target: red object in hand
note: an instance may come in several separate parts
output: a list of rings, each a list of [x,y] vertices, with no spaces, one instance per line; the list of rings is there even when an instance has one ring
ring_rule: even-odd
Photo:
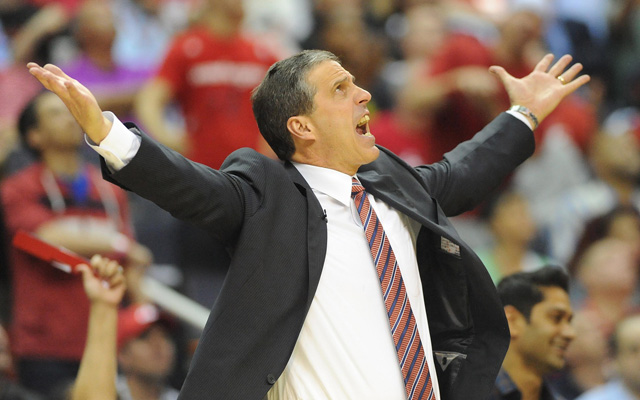
[[[53,266],[67,273],[78,273],[76,266],[80,264],[85,264],[89,265],[90,261],[63,247],[55,246],[36,237],[24,231],[18,231],[14,237],[12,242],[13,246],[29,254],[49,263]]]

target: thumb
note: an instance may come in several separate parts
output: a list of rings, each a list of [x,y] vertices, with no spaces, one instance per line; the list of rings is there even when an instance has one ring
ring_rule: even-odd
[[[83,279],[85,282],[92,277],[93,277],[93,272],[91,268],[86,264],[80,264],[76,266],[76,270],[81,272]]]
[[[489,68],[489,72],[495,75],[501,80],[504,85],[508,79],[514,79],[503,67],[499,66],[492,66]]]

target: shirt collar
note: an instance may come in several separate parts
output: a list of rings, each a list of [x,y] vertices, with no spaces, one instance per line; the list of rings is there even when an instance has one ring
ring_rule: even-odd
[[[336,170],[307,164],[292,162],[292,163],[300,173],[312,189],[327,195],[346,206],[350,206],[352,200],[351,195],[352,177]]]
[[[504,369],[501,369],[497,377],[495,384],[500,394],[503,399],[521,399],[521,392]],[[545,380],[543,380],[540,396],[540,400],[564,400],[564,398],[553,392],[553,391]]]

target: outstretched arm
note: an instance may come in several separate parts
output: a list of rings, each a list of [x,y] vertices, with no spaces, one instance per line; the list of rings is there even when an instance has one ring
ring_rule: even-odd
[[[462,143],[446,155],[442,162],[416,168],[423,177],[432,197],[436,198],[448,216],[456,215],[473,208],[489,193],[499,185],[510,172],[534,152],[534,141],[530,130],[510,116],[501,115],[470,140]],[[563,56],[552,67],[553,56],[549,54],[544,57],[530,74],[523,78],[517,79],[508,74],[502,67],[493,66],[489,70],[499,77],[507,90],[512,105],[519,105],[528,108],[540,123],[548,116],[565,97],[589,81],[589,75],[577,76],[583,67],[578,63],[567,69],[571,61],[571,56]],[[525,113],[532,127],[536,125],[532,118]],[[558,78],[561,75],[564,83]]]
[[[72,393],[72,400],[102,399],[109,400],[116,399],[115,381],[117,368],[116,351],[117,317],[118,307],[126,288],[122,267],[114,261],[95,255],[91,261],[91,267],[84,265],[77,266],[82,273],[85,291],[91,303],[89,319],[87,340],[79,371]]]
[[[64,103],[79,124],[92,141],[98,144],[106,137],[112,127],[112,122],[102,115],[102,111],[95,98],[90,91],[76,80],[65,74],[61,69],[54,65],[48,64],[42,67],[35,63],[31,62],[27,65],[31,74],[39,80],[44,87],[57,95]]]

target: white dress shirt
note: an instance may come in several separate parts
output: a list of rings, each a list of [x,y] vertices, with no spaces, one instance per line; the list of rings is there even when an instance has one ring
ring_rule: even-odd
[[[351,195],[352,177],[334,170],[303,164],[293,163],[313,190],[327,216],[327,251],[320,282],[289,363],[269,394],[268,399],[406,399],[406,393],[377,274],[359,215]],[[416,320],[430,371],[435,371],[426,312],[416,258],[415,245],[419,224],[368,194],[368,198],[381,221],[397,259]],[[433,374],[433,388],[439,396],[437,380]]]

